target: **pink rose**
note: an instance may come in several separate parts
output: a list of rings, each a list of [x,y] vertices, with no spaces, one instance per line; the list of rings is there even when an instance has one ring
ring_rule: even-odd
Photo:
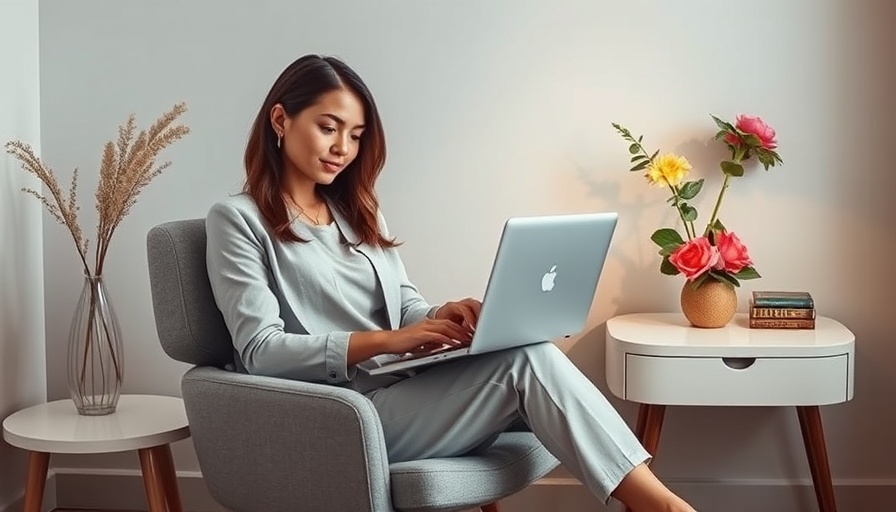
[[[678,270],[684,274],[689,281],[692,281],[706,271],[715,266],[719,259],[719,254],[717,248],[712,246],[706,237],[700,237],[689,241],[679,247],[669,256],[669,260]]]
[[[736,234],[724,231],[716,233],[715,239],[716,246],[719,256],[719,260],[716,264],[717,269],[724,270],[733,273],[739,272],[743,267],[751,265],[752,261],[749,256],[746,248]]]
[[[743,115],[738,115],[736,121],[735,127],[739,130],[745,133],[755,135],[760,141],[763,148],[770,150],[774,150],[777,146],[775,130],[765,123],[758,117]],[[734,134],[729,133],[725,137],[726,142],[736,146],[740,144],[740,138]]]

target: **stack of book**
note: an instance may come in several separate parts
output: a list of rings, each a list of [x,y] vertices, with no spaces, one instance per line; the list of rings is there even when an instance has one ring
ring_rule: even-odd
[[[749,327],[763,329],[814,329],[816,314],[814,300],[809,292],[793,291],[753,291],[750,302],[749,317]]]

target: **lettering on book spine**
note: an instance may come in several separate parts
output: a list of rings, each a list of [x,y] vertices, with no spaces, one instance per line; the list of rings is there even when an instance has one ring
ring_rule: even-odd
[[[793,318],[749,318],[749,324],[750,328],[785,329],[815,329],[815,319]]]
[[[761,307],[752,307],[750,310],[750,317],[753,318],[769,319],[782,318],[815,319],[815,309],[799,308],[783,308]]]

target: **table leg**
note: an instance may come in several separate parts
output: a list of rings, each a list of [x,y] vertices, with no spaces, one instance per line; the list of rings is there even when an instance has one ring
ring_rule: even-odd
[[[635,435],[644,447],[651,455],[656,456],[665,410],[665,405],[647,404],[641,404],[639,411]]]
[[[23,511],[26,512],[41,512],[42,500],[44,492],[50,456],[50,453],[33,451],[29,453],[29,460]]]
[[[481,512],[500,512],[500,507],[497,501],[492,503],[484,505],[480,508]]]
[[[655,456],[657,451],[665,410],[665,405],[649,404],[640,404],[635,433],[636,437],[640,441],[642,445],[651,455]],[[630,508],[626,507],[624,512],[632,512]]]
[[[157,471],[157,478],[162,487],[165,499],[169,512],[183,512],[173,460],[171,452],[170,445],[166,444],[151,449],[154,462],[159,462],[153,466]]]
[[[149,512],[167,512],[166,504],[161,482],[158,476],[160,471],[157,468],[160,463],[157,456],[154,456],[152,449],[148,448],[138,450],[146,495],[149,507]]]
[[[817,501],[821,512],[836,512],[836,506],[821,418],[818,406],[796,406],[797,411]]]

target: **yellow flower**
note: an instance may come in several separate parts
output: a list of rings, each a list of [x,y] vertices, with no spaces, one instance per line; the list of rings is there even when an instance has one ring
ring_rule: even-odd
[[[650,183],[661,187],[670,186],[675,187],[681,183],[691,168],[691,166],[686,158],[671,153],[655,158],[649,166],[645,175]]]

